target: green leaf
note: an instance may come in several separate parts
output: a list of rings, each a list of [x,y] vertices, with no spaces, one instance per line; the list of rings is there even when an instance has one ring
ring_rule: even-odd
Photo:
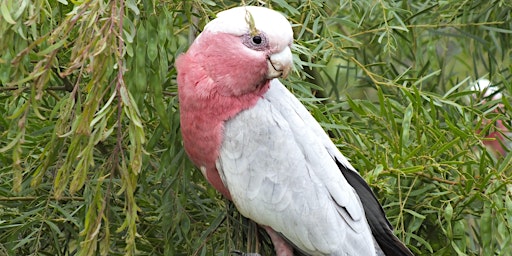
[[[4,153],[11,149],[19,143],[24,134],[22,133],[18,133],[16,137],[10,141],[7,145],[1,148],[0,149],[0,153]]]
[[[158,44],[159,42],[158,37],[158,33],[155,27],[153,27],[152,22],[148,21],[150,22],[146,22],[147,32],[147,40],[146,44],[147,48],[147,54],[148,58],[152,63],[157,58],[158,54]],[[156,19],[156,17],[151,15],[150,19]]]
[[[409,104],[405,110],[405,111],[402,123],[402,128],[401,145],[403,149],[405,149],[411,144],[410,139],[410,133],[411,121],[413,113],[413,109],[412,104]]]
[[[17,24],[16,23],[16,21],[14,21],[12,17],[9,9],[12,7],[12,3],[11,0],[3,0],[0,5],[0,12],[5,21],[13,25]]]

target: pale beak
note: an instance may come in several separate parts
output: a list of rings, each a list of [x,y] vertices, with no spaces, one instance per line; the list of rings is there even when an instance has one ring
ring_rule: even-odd
[[[293,61],[292,53],[291,52],[290,47],[285,47],[282,51],[268,56],[267,61],[268,64],[267,79],[270,79],[282,77],[285,78],[289,73],[291,69]]]

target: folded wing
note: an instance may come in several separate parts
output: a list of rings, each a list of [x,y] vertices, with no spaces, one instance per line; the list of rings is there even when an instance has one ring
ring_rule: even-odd
[[[365,255],[375,255],[374,241],[366,220],[362,204],[354,189],[340,172],[333,150],[341,157],[339,161],[348,163],[333,145],[333,149],[325,146],[333,144],[318,124],[298,101],[277,80],[273,80],[270,89],[254,107],[240,113],[225,124],[224,137],[217,166],[223,181],[232,196],[233,201],[241,213],[260,224],[272,227],[303,252],[311,254],[319,254],[342,255],[343,253]]]

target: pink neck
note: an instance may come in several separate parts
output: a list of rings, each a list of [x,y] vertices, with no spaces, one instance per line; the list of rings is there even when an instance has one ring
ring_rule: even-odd
[[[180,56],[175,63],[178,71],[178,88],[180,104],[181,128],[185,148],[190,158],[197,166],[203,170],[207,179],[213,186],[227,197],[230,198],[228,190],[224,186],[216,169],[215,163],[218,158],[223,136],[223,128],[225,122],[240,112],[255,105],[264,93],[268,90],[270,81],[265,78],[268,67],[267,60],[267,52],[250,50],[242,44],[239,37],[227,34],[204,31],[196,40],[185,54]]]

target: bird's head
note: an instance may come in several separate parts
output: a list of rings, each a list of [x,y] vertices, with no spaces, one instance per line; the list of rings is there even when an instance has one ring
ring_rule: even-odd
[[[479,91],[480,93],[481,98],[485,98],[485,99],[489,98],[493,100],[498,100],[502,98],[502,93],[498,91],[500,90],[498,88],[493,85],[492,85],[490,81],[486,79],[478,79],[471,88],[471,90],[475,91]],[[479,95],[475,95],[477,99]]]
[[[263,7],[248,6],[233,8],[219,13],[216,18],[207,24],[202,32],[196,39],[187,53],[188,59],[193,65],[188,62],[190,69],[200,69],[211,82],[201,84],[204,93],[208,94],[214,91],[226,96],[238,96],[261,90],[272,79],[287,76],[292,66],[292,56],[290,48],[293,41],[293,33],[289,22],[283,15],[277,12]],[[178,72],[180,72],[180,63],[178,63]]]

